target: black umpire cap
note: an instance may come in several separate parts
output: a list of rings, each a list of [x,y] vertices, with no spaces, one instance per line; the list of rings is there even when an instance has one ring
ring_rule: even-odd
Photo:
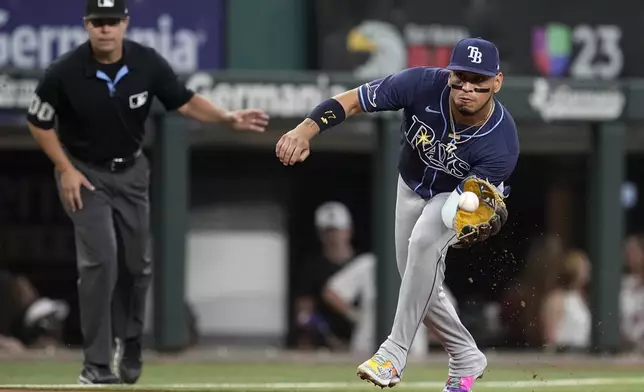
[[[88,19],[109,18],[116,18],[123,19],[128,16],[128,12],[126,4],[126,0],[87,0],[85,17]]]

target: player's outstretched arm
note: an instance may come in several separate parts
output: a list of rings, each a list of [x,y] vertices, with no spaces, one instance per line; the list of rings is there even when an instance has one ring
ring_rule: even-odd
[[[276,147],[276,154],[284,165],[293,165],[306,159],[310,153],[309,144],[310,140],[319,133],[338,125],[350,117],[362,112],[396,111],[407,107],[413,103],[422,80],[429,78],[424,67],[417,67],[404,70],[361,85],[357,88],[342,93],[321,103],[312,110],[304,121],[295,128],[282,136]]]
[[[362,112],[357,88],[342,93],[328,99],[316,106],[302,122],[292,130],[283,135],[278,142],[276,146],[276,155],[284,165],[293,165],[298,162],[304,161],[310,154],[310,140],[321,132],[332,127],[340,124],[350,117]]]

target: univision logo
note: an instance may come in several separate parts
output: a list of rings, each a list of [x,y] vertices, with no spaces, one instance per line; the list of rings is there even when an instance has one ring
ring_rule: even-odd
[[[535,65],[540,73],[545,76],[552,76],[556,77],[563,76],[566,72],[570,63],[573,49],[572,33],[570,27],[562,24],[553,23],[543,27],[534,27],[532,33],[532,55]]]
[[[605,24],[594,26],[583,24],[573,26],[557,23],[551,23],[541,27],[535,27],[532,31],[532,55],[535,66],[542,75],[548,77],[555,77],[568,76],[581,79],[598,79],[611,80],[620,77],[624,64],[624,54],[621,47],[621,38],[623,34],[621,27],[617,25]]]

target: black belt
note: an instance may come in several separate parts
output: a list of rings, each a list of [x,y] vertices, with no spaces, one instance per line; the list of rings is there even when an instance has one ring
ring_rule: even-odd
[[[130,168],[135,164],[137,160],[142,154],[142,150],[138,149],[134,154],[124,157],[120,157],[111,159],[103,160],[82,160],[85,162],[93,166],[99,167],[107,170],[111,172],[121,172],[126,170]]]

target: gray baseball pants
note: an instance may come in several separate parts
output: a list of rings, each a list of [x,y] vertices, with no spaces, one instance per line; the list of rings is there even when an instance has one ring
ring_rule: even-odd
[[[478,348],[472,336],[459,319],[454,307],[447,298],[442,287],[445,275],[445,256],[449,246],[457,241],[455,232],[443,223],[442,209],[450,194],[446,193],[439,194],[428,200],[424,200],[409,188],[399,176],[397,196],[395,230],[395,240],[398,269],[402,279],[396,312],[391,333],[388,338],[381,346],[379,351],[392,362],[401,375],[406,366],[409,350],[417,330],[421,323],[434,330],[449,355],[449,376],[458,377],[478,376],[482,374],[487,364],[486,358]]]
[[[83,187],[81,193],[84,209],[73,212],[67,211],[74,225],[78,275],[78,286],[81,326],[83,338],[84,364],[88,366],[109,366],[112,358],[112,351],[115,337],[125,340],[141,339],[143,330],[146,295],[151,279],[151,260],[149,212],[149,161],[142,153],[133,166],[122,172],[115,172],[89,165],[72,158],[73,165],[86,176],[96,189],[91,191]],[[57,172],[56,179],[60,195],[60,176]]]

